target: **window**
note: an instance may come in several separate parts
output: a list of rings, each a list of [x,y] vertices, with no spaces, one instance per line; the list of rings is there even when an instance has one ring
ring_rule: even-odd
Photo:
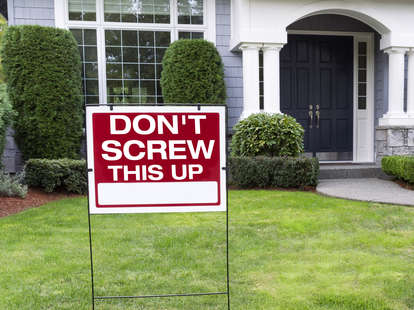
[[[365,110],[367,107],[367,43],[365,42],[359,42],[358,45],[358,109],[361,110]]]
[[[94,104],[99,103],[98,62],[97,59],[97,43],[96,30],[90,29],[71,29],[71,31],[77,41],[81,58],[82,66],[82,84],[85,104]]]
[[[82,61],[82,78],[85,103],[139,103],[163,103],[160,82],[163,57],[166,49],[174,40],[207,38],[214,41],[214,28],[209,28],[207,21],[214,27],[215,7],[215,1],[191,0],[67,0],[67,5],[62,1],[57,3],[62,5],[61,11],[63,16],[56,16],[58,25],[64,25],[71,30],[77,40]]]
[[[110,22],[142,23],[161,23],[170,24],[170,0],[104,0],[104,20]]]
[[[203,24],[203,0],[177,0],[178,14],[178,23],[181,24]]]
[[[107,99],[107,103],[162,103],[160,83],[161,68],[161,62],[166,49],[170,43],[170,32],[152,31],[118,30],[105,30],[106,53]]]
[[[260,109],[263,110],[264,108],[264,76],[263,57],[263,52],[261,49],[259,52],[259,99]]]
[[[204,33],[202,32],[194,32],[184,31],[180,31],[178,35],[178,38],[181,39],[203,39],[204,37]]]
[[[96,0],[69,0],[68,6],[69,10],[69,20],[78,21],[96,21]]]

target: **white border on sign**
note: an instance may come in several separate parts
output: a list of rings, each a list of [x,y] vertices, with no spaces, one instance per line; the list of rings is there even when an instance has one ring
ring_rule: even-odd
[[[214,206],[176,206],[172,207],[168,206],[146,207],[116,207],[96,208],[96,202],[94,164],[94,153],[93,144],[94,146],[93,134],[92,117],[94,113],[195,113],[219,113],[220,123],[219,121],[220,131],[220,168],[226,167],[226,107],[213,105],[209,106],[204,105],[196,106],[189,105],[187,106],[145,106],[147,105],[133,106],[128,105],[122,106],[97,105],[95,106],[86,106],[86,136],[87,146],[88,178],[89,204],[89,210],[90,214],[105,214],[128,213],[157,213],[190,212],[218,212],[227,210],[227,182],[226,169],[220,169],[220,205]]]

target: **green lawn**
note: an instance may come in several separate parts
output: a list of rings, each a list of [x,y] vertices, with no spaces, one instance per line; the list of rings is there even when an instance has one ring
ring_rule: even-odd
[[[230,191],[230,253],[232,309],[306,310],[311,309],[375,310],[396,309],[414,309],[414,209],[409,208],[347,201],[322,197],[312,193],[267,191]],[[225,291],[225,246],[224,213],[214,214],[166,214],[99,216],[93,216],[96,280],[96,295],[127,295]],[[0,219],[0,309],[72,309],[90,309],[89,252],[86,199],[78,198],[56,202],[12,216]],[[209,296],[142,300],[98,301],[96,309],[143,309],[147,310],[178,309],[226,309],[226,296]]]

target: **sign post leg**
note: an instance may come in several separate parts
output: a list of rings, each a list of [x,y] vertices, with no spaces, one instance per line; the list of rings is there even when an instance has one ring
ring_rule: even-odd
[[[227,282],[227,298],[228,310],[230,310],[230,278],[229,273],[230,275],[229,268],[229,217],[228,198],[228,186],[226,186],[226,235],[226,262]],[[226,180],[228,177],[228,171],[226,167]]]
[[[88,217],[89,235],[90,254],[90,267],[91,283],[91,287],[92,305],[92,310],[96,309],[95,308],[95,303],[94,284],[94,279],[93,260],[92,239],[91,232],[91,216],[89,210],[89,204],[88,206]]]

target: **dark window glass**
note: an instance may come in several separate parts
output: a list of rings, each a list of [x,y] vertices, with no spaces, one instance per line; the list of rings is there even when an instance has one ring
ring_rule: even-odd
[[[178,20],[178,24],[203,24],[204,7],[203,0],[177,0]]]
[[[170,0],[104,0],[104,20],[108,22],[141,23],[163,23],[170,24]]]
[[[80,21],[96,21],[96,0],[69,0],[68,2],[69,14],[69,20]]]
[[[179,39],[203,39],[204,37],[204,33],[202,32],[194,32],[184,31],[180,31],[178,34]]]
[[[109,103],[156,103],[162,101],[161,96],[161,90],[157,87],[161,75],[162,67],[161,63],[166,49],[170,43],[170,32],[162,31],[139,31],[127,30],[123,31],[111,30],[105,31],[106,45],[106,61],[107,83],[107,94]]]
[[[366,97],[358,97],[358,109],[363,110],[365,110],[367,106],[367,104]]]
[[[96,35],[96,30],[92,29],[70,29],[76,40],[78,44],[78,47],[82,64],[82,86],[84,102],[86,104],[99,103],[99,86],[98,71],[97,48],[96,44],[97,40]]]

